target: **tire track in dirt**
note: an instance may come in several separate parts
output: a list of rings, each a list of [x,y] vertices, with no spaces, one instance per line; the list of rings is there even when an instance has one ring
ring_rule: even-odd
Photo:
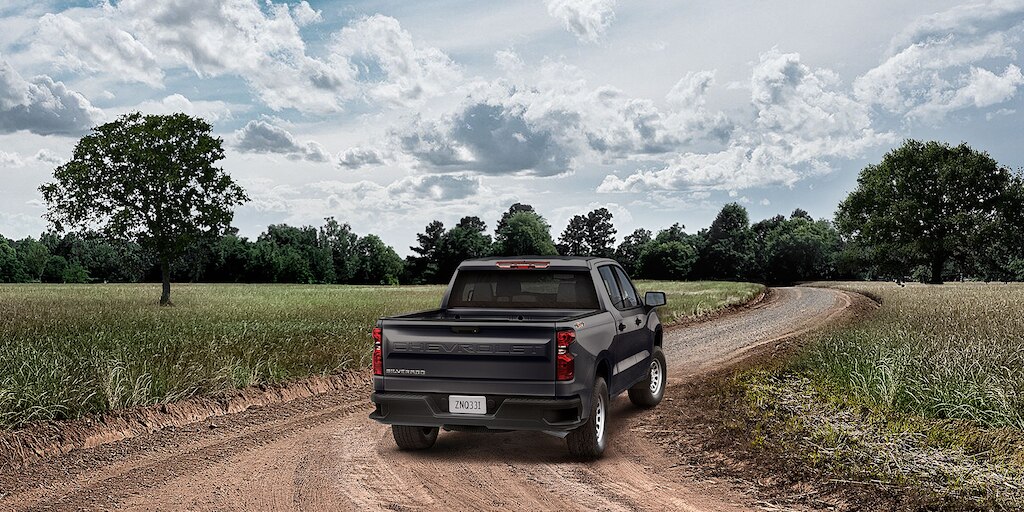
[[[754,508],[755,499],[722,483],[696,481],[659,448],[630,431],[644,428],[646,412],[634,408],[621,396],[611,406],[610,445],[605,457],[589,464],[572,461],[562,440],[539,433],[521,432],[498,434],[443,432],[433,450],[415,453],[397,451],[388,428],[367,419],[369,389],[355,385],[347,391],[248,410],[190,427],[163,431],[33,464],[21,472],[0,475],[0,509],[237,510],[447,510],[451,509],[580,510],[642,510],[734,511]],[[776,290],[768,300],[754,307],[708,321],[666,330],[665,347],[672,382],[733,361],[751,347],[820,325],[844,306],[842,293],[830,290],[788,287]]]

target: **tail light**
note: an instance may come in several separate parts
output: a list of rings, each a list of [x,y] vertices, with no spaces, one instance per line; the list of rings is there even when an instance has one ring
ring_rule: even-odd
[[[379,376],[383,375],[382,341],[382,329],[379,327],[375,327],[372,331],[373,343],[374,341],[372,360],[373,374]]]
[[[576,332],[572,329],[561,329],[556,331],[556,343],[557,347],[556,360],[556,380],[561,381],[568,381],[573,379],[575,366],[574,361],[574,357],[569,351],[570,345],[576,341]]]

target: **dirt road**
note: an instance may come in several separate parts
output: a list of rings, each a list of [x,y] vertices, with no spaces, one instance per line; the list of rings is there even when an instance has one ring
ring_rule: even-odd
[[[553,510],[639,510],[727,511],[757,508],[754,499],[722,483],[695,481],[676,466],[675,461],[631,431],[644,426],[644,413],[632,408],[625,397],[613,404],[610,448],[603,459],[593,464],[570,461],[563,441],[540,433],[476,434],[443,431],[434,449],[424,453],[398,452],[387,427],[368,421],[368,387],[347,393],[335,393],[247,411],[184,428],[169,429],[36,464],[16,474],[0,475],[0,509],[237,510],[453,510],[476,509]],[[820,324],[850,303],[842,293],[824,289],[782,288],[759,306],[703,323],[669,330],[664,340],[672,382],[734,361],[753,347]],[[667,400],[658,407],[673,407]]]

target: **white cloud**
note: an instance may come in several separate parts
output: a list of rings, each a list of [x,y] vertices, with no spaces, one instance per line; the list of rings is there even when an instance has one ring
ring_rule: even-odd
[[[703,96],[713,81],[713,73],[688,78],[696,82],[687,93],[679,86],[670,93],[670,110],[659,109],[652,100],[631,97],[610,86],[590,87],[575,68],[552,62],[545,62],[535,70],[510,72],[508,77],[487,83],[479,82],[470,85],[468,98],[457,110],[435,119],[418,119],[408,128],[396,130],[394,134],[400,151],[413,157],[418,167],[435,172],[468,171],[482,174],[503,175],[553,176],[573,172],[576,159],[591,155],[604,160],[647,157],[679,150],[699,142],[720,144],[729,138],[733,126],[723,114],[707,112]],[[518,56],[508,50],[499,58],[511,62],[519,61]]]
[[[316,141],[298,142],[292,134],[286,130],[263,120],[254,120],[249,122],[241,129],[235,132],[234,147],[243,152],[252,153],[275,154],[282,154],[291,159],[303,159],[315,162],[330,162],[330,155]]]
[[[402,28],[396,19],[381,15],[374,15],[354,21],[339,32],[330,46],[330,66],[338,79],[354,80],[361,84],[362,93],[372,100],[403,106],[417,103],[426,98],[449,92],[452,84],[460,80],[460,70],[446,54],[437,48],[416,44],[411,34]]]
[[[302,27],[322,22],[322,11],[318,10],[314,10],[306,0],[303,0],[292,7],[292,15],[298,25]]]
[[[366,166],[383,164],[386,160],[386,156],[382,150],[370,147],[363,147],[356,146],[347,149],[339,153],[336,158],[335,163],[340,167],[351,169],[357,169]]]
[[[592,43],[600,41],[615,18],[615,12],[616,0],[545,0],[550,15],[562,21],[566,29],[577,37],[582,42]]]
[[[892,113],[914,118],[929,118],[933,120],[949,112],[968,106],[984,107],[1000,103],[1012,97],[1019,84],[1010,68],[1000,77],[980,66],[996,61],[1014,59],[1024,31],[1024,0],[994,0],[988,2],[963,5],[918,19],[892,40],[886,60],[854,81],[855,96],[862,102],[875,104]],[[979,90],[978,85],[997,87],[992,93]],[[988,77],[988,83],[980,83]]]
[[[48,76],[42,75],[26,80],[5,60],[0,56],[0,132],[6,133],[24,130],[43,135],[54,134],[79,134],[87,130],[102,120],[103,116],[101,111],[93,106],[84,96],[68,88],[61,82],[56,82]]]
[[[938,119],[950,112],[970,107],[982,108],[1002,103],[1014,97],[1019,87],[1024,84],[1024,75],[1019,67],[1010,64],[1001,75],[982,68],[972,67],[968,75],[961,78],[957,86],[935,92],[929,100],[911,110],[908,114],[911,118]]]
[[[17,152],[9,153],[4,151],[0,151],[0,167],[22,167],[25,163]]]
[[[162,87],[164,75],[153,53],[130,33],[118,27],[114,20],[106,16],[70,16],[62,13],[52,14],[47,13],[40,18],[38,24],[38,36],[33,50],[40,55],[49,55],[57,65],[76,71],[107,74],[124,81],[136,81],[155,87]],[[111,8],[104,6],[103,11],[108,14]]]
[[[294,5],[250,0],[211,2],[204,0],[171,0],[155,3],[144,0],[124,0],[114,5],[103,3],[96,7],[75,9],[72,14],[44,15],[33,47],[40,53],[56,55],[57,63],[75,71],[97,73],[161,88],[167,70],[185,67],[201,77],[238,76],[245,80],[253,94],[272,110],[290,109],[319,114],[341,111],[347,102],[358,99],[403,107],[446,92],[459,78],[459,69],[442,50],[417,43],[396,19],[379,14],[355,20],[332,36],[325,59],[310,56],[299,28],[322,21],[322,15],[304,1]]]
[[[23,167],[27,165],[45,165],[54,166],[62,164],[64,161],[50,150],[44,149],[40,149],[33,156],[26,158],[22,157],[18,152],[12,152],[0,151],[0,167],[7,167],[12,168]]]
[[[211,123],[231,118],[234,110],[247,110],[248,106],[238,105],[231,105],[222,101],[193,101],[182,95],[177,93],[165,97],[160,100],[148,100],[130,107],[114,109],[117,113],[133,111],[139,111],[145,114],[157,114],[164,115],[176,113],[183,113],[193,116],[201,117]]]
[[[895,140],[893,134],[877,132],[873,129],[869,109],[838,90],[841,84],[834,73],[825,69],[813,69],[801,63],[798,53],[784,54],[774,49],[763,54],[752,72],[750,84],[752,105],[757,113],[751,123],[740,127],[725,150],[707,153],[688,152],[674,157],[661,169],[639,171],[624,178],[608,175],[598,188],[598,192],[618,192],[656,189],[671,190],[705,189],[734,190],[758,186],[781,185],[791,186],[804,177],[830,172],[829,160],[840,158],[857,158],[868,149]]]

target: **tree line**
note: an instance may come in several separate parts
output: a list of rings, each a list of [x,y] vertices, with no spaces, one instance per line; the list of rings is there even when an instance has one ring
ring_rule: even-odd
[[[613,214],[603,207],[573,216],[556,241],[545,218],[530,205],[516,202],[497,220],[493,233],[479,216],[465,216],[449,229],[440,221],[429,221],[405,260],[374,234],[356,235],[348,224],[327,217],[321,226],[272,225],[252,241],[231,227],[234,207],[249,200],[246,194],[216,162],[223,159],[222,141],[204,120],[183,114],[147,115],[132,113],[95,128],[75,145],[71,160],[55,169],[53,181],[40,186],[51,228],[37,239],[9,240],[0,235],[0,282],[163,282],[161,304],[170,304],[170,281],[209,282],[383,284],[445,283],[463,259],[487,256],[554,255],[615,257],[636,278],[746,280],[773,284],[822,279],[910,279],[938,283],[949,279],[1024,280],[1024,178],[971,146],[909,140],[860,172],[857,187],[839,206],[834,220],[814,219],[803,209],[751,223],[746,208],[734,202],[724,206],[709,227],[689,234],[680,222],[655,233],[642,227],[623,237],[617,245]]]

